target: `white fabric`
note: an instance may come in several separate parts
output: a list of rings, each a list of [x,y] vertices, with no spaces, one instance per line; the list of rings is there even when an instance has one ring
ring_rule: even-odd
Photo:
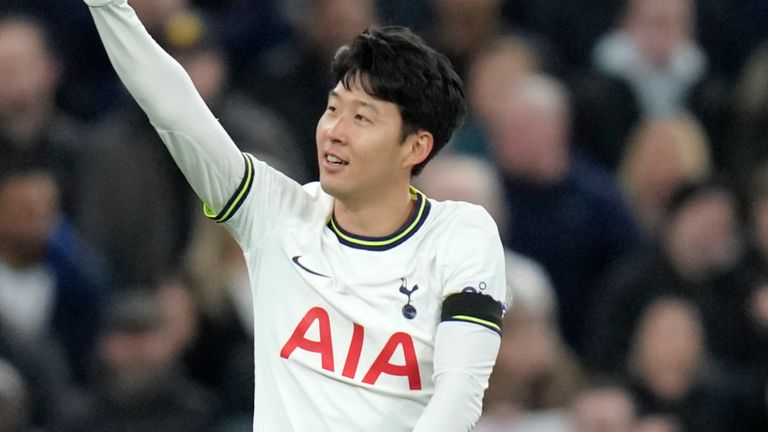
[[[414,432],[429,432],[433,431],[452,432],[462,432],[469,431],[480,417],[482,410],[482,398],[494,365],[500,342],[499,335],[484,327],[463,322],[448,322],[439,324],[435,338],[434,369],[435,394],[418,422]]]
[[[644,57],[630,36],[621,31],[616,31],[603,37],[597,42],[594,52],[594,64],[599,70],[625,78],[634,90],[645,113],[649,115],[667,115],[684,109],[685,97],[692,86],[702,78],[706,70],[706,58],[701,48],[693,43],[684,43],[677,47],[670,59],[669,63],[663,66],[654,65]]]
[[[431,210],[418,231],[400,245],[386,250],[365,250],[344,245],[327,225],[334,199],[322,191],[318,182],[302,186],[260,161],[254,160],[253,188],[227,226],[245,252],[253,295],[255,354],[255,432],[351,431],[411,432],[422,415],[462,416],[460,424],[469,425],[477,414],[481,395],[498,349],[498,335],[476,324],[440,325],[440,329],[455,328],[457,340],[439,335],[440,313],[444,297],[469,287],[485,292],[501,302],[505,299],[504,255],[495,223],[483,208],[465,203],[430,201]],[[145,111],[197,194],[215,210],[220,211],[242,181],[245,170],[242,155],[202,102],[183,70],[151,40],[131,9],[120,0],[112,4],[90,9],[117,73]],[[425,418],[419,430],[465,431],[469,428],[437,429]],[[452,353],[463,353],[461,342],[473,347],[473,355],[451,359]],[[416,309],[416,316],[409,320],[401,310],[408,303]]]
[[[14,269],[0,261],[0,325],[10,326],[17,335],[30,340],[46,334],[50,320],[54,300],[55,280],[51,272],[41,265],[21,270]]]

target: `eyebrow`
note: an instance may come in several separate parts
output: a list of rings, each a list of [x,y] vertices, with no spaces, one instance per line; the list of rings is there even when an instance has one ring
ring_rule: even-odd
[[[358,98],[354,98],[352,102],[363,108],[367,108],[373,111],[374,113],[379,114],[380,112],[376,106],[369,102]],[[336,90],[331,90],[329,93],[329,98],[334,97],[332,98],[343,99],[343,98]]]

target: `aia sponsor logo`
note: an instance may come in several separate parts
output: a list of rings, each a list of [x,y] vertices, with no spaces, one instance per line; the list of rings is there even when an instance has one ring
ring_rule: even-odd
[[[408,385],[411,390],[420,390],[422,387],[417,356],[412,337],[408,334],[403,332],[396,332],[391,335],[383,347],[365,347],[380,351],[371,365],[360,364],[362,349],[366,345],[365,328],[361,325],[353,322],[352,337],[350,343],[346,350],[343,368],[341,372],[342,376],[352,379],[360,379],[364,384],[374,385],[383,374],[402,377],[408,381]],[[323,307],[313,307],[306,312],[281,350],[280,355],[283,359],[288,359],[298,350],[317,354],[322,369],[332,372],[336,372],[335,367],[334,348],[332,340],[332,328],[328,313]],[[307,334],[315,325],[318,329],[319,339],[313,340],[308,338]],[[400,364],[393,363],[393,358],[399,349],[402,353],[404,361]]]

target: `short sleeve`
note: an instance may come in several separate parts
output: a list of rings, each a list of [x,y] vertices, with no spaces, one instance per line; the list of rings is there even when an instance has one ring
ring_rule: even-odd
[[[500,321],[507,304],[507,288],[505,274],[505,256],[496,224],[490,216],[481,206],[467,205],[460,210],[452,222],[442,252],[444,256],[441,262],[443,274],[442,296],[444,300],[442,316],[442,321],[465,321],[480,324],[500,333]]]
[[[320,213],[327,213],[328,206],[319,187],[304,187],[276,169],[244,152],[245,175],[230,199],[221,211],[215,212],[204,204],[204,212],[207,217],[219,223],[224,223],[244,249],[257,244],[271,233],[288,225],[323,217]]]

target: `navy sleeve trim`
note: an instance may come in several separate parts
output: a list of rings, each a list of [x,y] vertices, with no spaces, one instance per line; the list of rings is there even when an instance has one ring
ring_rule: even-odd
[[[248,155],[243,154],[246,170],[242,181],[231,198],[226,204],[220,213],[216,214],[211,208],[204,204],[204,212],[207,217],[219,223],[224,223],[231,219],[241,206],[248,195],[253,184],[254,172],[253,160]]]

